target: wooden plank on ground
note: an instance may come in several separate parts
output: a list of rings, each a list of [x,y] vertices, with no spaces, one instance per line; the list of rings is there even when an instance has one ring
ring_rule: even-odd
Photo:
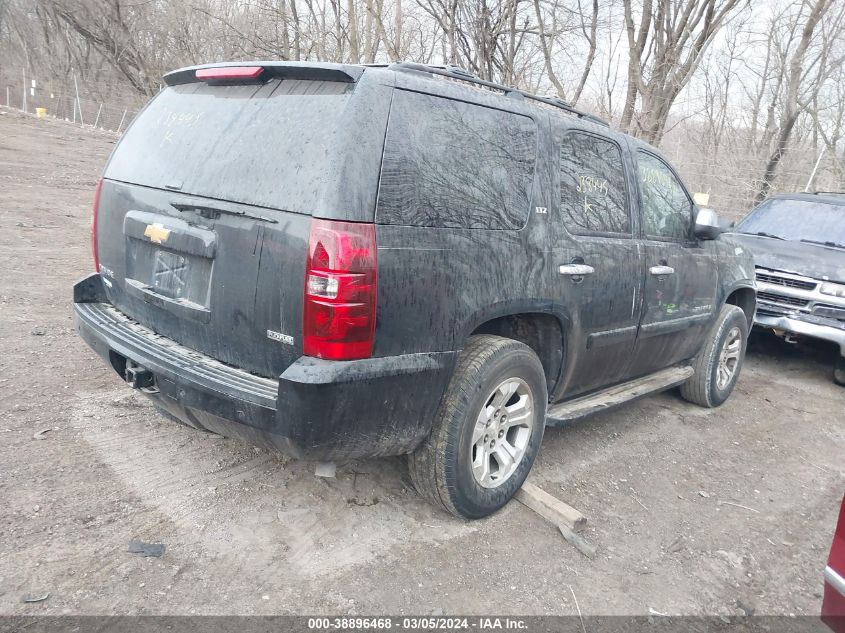
[[[563,525],[557,525],[560,531],[565,540],[571,544],[582,553],[582,554],[591,559],[595,558],[596,554],[596,547],[585,540],[581,535],[576,533]]]
[[[562,525],[575,532],[582,531],[586,524],[586,519],[580,512],[533,484],[526,481],[515,495],[516,499],[551,522],[556,526]]]

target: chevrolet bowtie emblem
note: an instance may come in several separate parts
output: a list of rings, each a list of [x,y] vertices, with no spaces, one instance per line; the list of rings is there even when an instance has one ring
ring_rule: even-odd
[[[154,223],[147,226],[144,232],[144,235],[149,238],[151,242],[159,244],[166,242],[172,230],[165,228],[161,223]]]

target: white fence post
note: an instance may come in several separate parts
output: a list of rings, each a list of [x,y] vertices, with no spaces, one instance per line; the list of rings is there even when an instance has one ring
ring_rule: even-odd
[[[127,112],[127,110],[125,109],[117,129],[117,134],[120,134],[123,125]]]
[[[97,127],[102,109],[103,108],[103,104],[101,103],[98,110],[95,120],[94,127]]]
[[[79,114],[80,123],[84,126],[84,120],[83,118],[81,104],[79,96],[78,86],[77,79],[74,72],[74,82],[76,95],[77,107]],[[74,120],[75,123],[75,117]]]
[[[804,190],[805,192],[809,192],[812,183],[815,177],[818,168],[827,148],[827,145],[824,145],[818,157]]]

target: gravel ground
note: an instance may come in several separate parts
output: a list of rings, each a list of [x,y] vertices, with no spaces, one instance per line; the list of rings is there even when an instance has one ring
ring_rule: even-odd
[[[89,217],[94,184],[115,141],[113,135],[0,109],[0,534],[0,614],[439,614],[575,614],[575,596],[583,614],[779,614],[817,614],[821,606],[822,572],[845,482],[844,389],[830,382],[831,349],[789,348],[771,341],[751,352],[734,396],[721,408],[707,411],[684,402],[671,391],[548,433],[532,480],[582,511],[590,521],[585,535],[599,550],[594,561],[582,556],[548,523],[515,501],[495,516],[471,523],[451,518],[425,504],[411,488],[402,458],[339,464],[337,479],[315,478],[312,464],[297,462],[230,440],[202,434],[162,419],[145,399],[129,389],[76,337],[71,320],[71,284],[90,270]],[[131,539],[166,544],[164,556],[147,559],[126,551]],[[21,598],[50,593],[45,601],[26,605]]]

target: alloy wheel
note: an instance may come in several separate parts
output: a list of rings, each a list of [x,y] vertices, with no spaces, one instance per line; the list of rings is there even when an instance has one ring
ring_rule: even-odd
[[[473,475],[477,483],[485,488],[494,488],[500,486],[513,475],[524,456],[532,433],[534,406],[532,393],[527,383],[519,378],[510,378],[503,381],[490,393],[477,417],[473,432],[471,451]]]
[[[742,345],[742,335],[739,327],[733,327],[728,333],[721,351],[717,371],[717,387],[721,390],[725,389],[730,383],[736,373],[739,364]]]

